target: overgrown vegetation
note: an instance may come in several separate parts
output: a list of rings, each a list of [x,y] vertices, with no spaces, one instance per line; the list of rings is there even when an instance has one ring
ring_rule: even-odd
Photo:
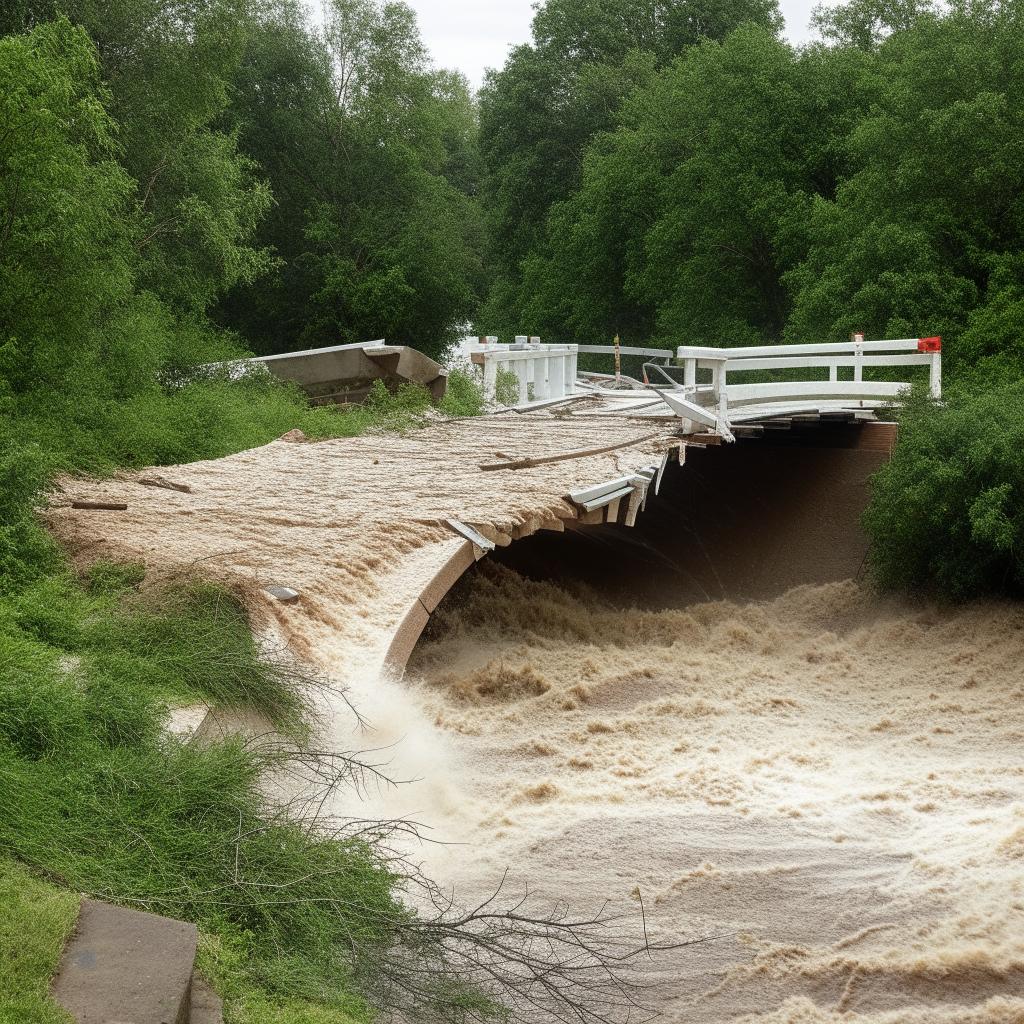
[[[184,743],[164,734],[163,725],[171,706],[196,704],[259,711],[283,736],[303,736],[309,683],[292,668],[261,656],[242,609],[227,594],[210,585],[184,583],[147,592],[140,569],[100,564],[81,582],[63,568],[41,573],[0,597],[0,661],[5,667],[0,699],[0,849],[72,889],[193,920],[239,954],[227,980],[263,1002],[304,997],[358,1016],[368,1012],[354,994],[352,947],[368,952],[390,915],[401,914],[392,891],[395,878],[366,841],[340,843],[310,835],[301,823],[266,805],[257,783],[269,757],[290,763],[281,743],[259,748],[239,740],[209,745]],[[267,888],[286,891],[301,876],[308,901],[266,900]]]
[[[72,1018],[49,999],[49,983],[60,957],[65,940],[71,932],[78,914],[79,899],[76,895],[36,878],[22,866],[0,856],[0,963],[4,968],[0,973],[0,1020],[16,1024],[70,1024]]]
[[[943,404],[935,403],[922,393],[914,395],[900,414],[900,441],[890,462],[875,476],[873,501],[864,520],[872,540],[871,559],[876,579],[885,587],[913,590],[933,589],[957,599],[996,593],[1024,594],[1024,379],[988,384],[983,388],[953,386]]]
[[[533,44],[517,49],[504,68],[490,77],[481,98],[481,145],[485,160],[484,192],[498,266],[482,326],[590,344],[620,335],[625,344],[726,344],[845,339],[855,329],[877,338],[942,334],[953,369],[992,353],[1013,353],[1019,368],[1024,312],[1020,302],[1024,169],[1018,153],[1024,114],[1024,13],[1019,3],[858,0],[818,12],[823,42],[796,48],[781,39],[775,5],[702,4],[703,31],[686,32],[688,4],[629,5],[612,0],[549,0],[537,11]]]

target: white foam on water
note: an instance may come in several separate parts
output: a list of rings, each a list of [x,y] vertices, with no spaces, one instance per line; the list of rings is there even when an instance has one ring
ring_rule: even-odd
[[[432,836],[466,845],[432,848],[423,855],[433,874],[470,892],[484,891],[510,869],[512,880],[582,904],[607,898],[634,910],[642,896],[649,930],[656,940],[711,939],[650,964],[651,999],[672,1020],[696,1022],[1024,1023],[1024,606],[992,603],[945,609],[877,599],[852,583],[799,588],[772,601],[742,606],[723,602],[657,611],[616,608],[590,593],[529,581],[500,566],[484,564],[443,604],[414,657],[406,681],[357,680],[351,695],[374,726],[360,745],[392,746],[390,772],[419,782],[372,796],[362,813],[408,816],[432,826]],[[352,746],[351,721],[339,722],[332,742]]]

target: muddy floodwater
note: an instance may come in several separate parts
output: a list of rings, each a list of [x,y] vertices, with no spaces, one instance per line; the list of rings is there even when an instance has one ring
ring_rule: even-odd
[[[770,601],[744,605],[716,602],[675,609],[625,610],[581,586],[530,581],[509,568],[484,562],[447,598],[417,649],[405,681],[357,689],[381,742],[396,742],[393,769],[418,781],[380,798],[387,813],[413,816],[451,846],[426,846],[420,855],[435,876],[468,892],[484,891],[509,869],[510,879],[587,906],[606,898],[624,909],[644,904],[649,933],[658,941],[708,938],[650,963],[646,1000],[673,1022],[1024,1022],[1024,607],[1006,603],[943,608],[881,600],[852,582],[798,588]]]

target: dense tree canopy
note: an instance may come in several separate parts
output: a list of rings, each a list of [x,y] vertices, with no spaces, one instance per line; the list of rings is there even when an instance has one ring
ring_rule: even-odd
[[[77,209],[50,212],[56,218],[107,214],[106,228],[86,233],[99,252],[65,288],[88,290],[82,317],[118,282],[184,341],[163,347],[187,363],[199,334],[227,327],[261,353],[382,336],[437,352],[470,319],[488,333],[536,332],[559,339],[732,342],[871,334],[943,333],[955,364],[1012,366],[1020,360],[1024,288],[1022,238],[1024,41],[1020,0],[961,0],[941,10],[926,0],[854,0],[816,14],[822,42],[796,48],[782,40],[775,0],[547,0],[537,6],[531,44],[515,48],[475,100],[462,77],[431,65],[409,7],[390,0],[331,0],[323,26],[312,23],[304,0],[23,0],[0,11],[0,26],[11,49],[35,46],[60,18],[81,32],[69,96],[87,94],[103,130],[76,157],[107,183]],[[93,123],[58,107],[44,92],[32,96],[73,134]],[[8,296],[28,295],[16,277],[30,272],[31,260],[5,282]],[[12,236],[18,214],[8,211],[7,255],[20,241]],[[17,131],[3,145],[32,145]],[[24,91],[30,78],[10,69]],[[0,188],[20,187],[9,173]]]
[[[438,352],[457,326],[470,318],[482,288],[482,228],[477,201],[476,110],[463,78],[431,67],[411,11],[405,4],[372,0],[333,0],[324,26],[314,27],[301,0],[43,0],[12,5],[0,12],[0,26],[9,42],[31,40],[62,18],[79,29],[82,50],[73,87],[93,90],[96,109],[107,121],[105,155],[124,180],[115,228],[131,242],[126,259],[133,289],[151,296],[172,323],[208,326],[207,317],[240,333],[245,343],[262,351],[384,336]],[[8,139],[9,145],[31,144],[27,132]],[[33,98],[58,116],[46,95]]]
[[[481,327],[517,327],[563,340],[608,341],[613,335],[678,344],[843,338],[856,328],[878,337],[942,333],[950,343],[951,367],[990,358],[1007,365],[1020,364],[1024,179],[1024,36],[1020,3],[958,2],[940,11],[919,0],[860,0],[818,12],[817,23],[826,41],[796,49],[781,41],[771,11],[733,11],[708,15],[707,30],[688,32],[684,5],[648,17],[622,4],[620,20],[586,16],[587,31],[572,35],[579,6],[550,2],[537,11],[534,46],[521,48],[489,83],[482,99],[485,213],[490,225],[494,279]],[[615,87],[600,104],[582,100],[595,68]],[[545,66],[541,54],[564,55]],[[580,111],[601,111],[590,121]]]
[[[509,330],[530,300],[530,289],[522,286],[522,262],[543,243],[545,220],[555,204],[570,197],[578,186],[587,148],[600,133],[613,129],[623,100],[651,77],[655,70],[706,39],[722,39],[735,27],[750,22],[777,30],[780,24],[776,0],[636,0],[548,0],[538,8],[533,27],[534,43],[516,48],[502,70],[490,75],[481,96],[481,151],[487,167],[482,193],[490,231],[493,285],[483,316]]]
[[[837,147],[854,111],[863,100],[861,59],[851,54],[796,53],[767,29],[745,25],[722,43],[708,41],[692,49],[625,102],[618,131],[600,137],[587,153],[580,188],[550,213],[546,240],[524,261],[527,301],[524,311],[532,329],[576,337],[662,338],[673,344],[779,340],[790,308],[782,278],[803,246],[810,196],[834,191],[838,170]]]
[[[810,218],[810,247],[790,282],[796,300],[789,336],[840,335],[857,326],[881,337],[940,332],[954,343],[950,355],[960,355],[959,340],[967,325],[991,300],[1004,305],[1024,241],[1024,19],[1018,4],[983,9],[973,5],[958,7],[943,15],[925,13],[880,45],[871,62],[875,102],[850,132],[847,148],[850,168],[834,199],[817,203]],[[979,338],[973,347],[986,350]]]
[[[273,3],[254,23],[240,72],[233,112],[241,146],[267,174],[276,204],[257,235],[278,257],[274,272],[228,295],[217,314],[224,323],[237,328],[262,352],[384,336],[436,352],[457,325],[471,317],[481,285],[482,234],[476,201],[475,110],[463,79],[431,68],[409,9],[399,3],[375,4],[369,0],[335,0],[325,32],[311,33],[296,2]]]

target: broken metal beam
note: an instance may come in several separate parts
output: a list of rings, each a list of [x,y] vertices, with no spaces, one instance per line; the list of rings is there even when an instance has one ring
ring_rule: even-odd
[[[496,544],[485,537],[478,531],[457,519],[451,518],[446,518],[445,521],[449,527],[473,543],[477,549],[484,553],[494,550]],[[476,557],[482,557],[482,554]]]

